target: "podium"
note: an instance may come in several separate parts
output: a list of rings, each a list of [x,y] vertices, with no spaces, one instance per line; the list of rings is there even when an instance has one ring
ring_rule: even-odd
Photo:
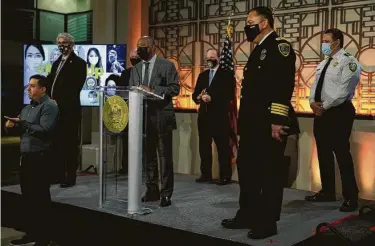
[[[99,170],[99,208],[110,208],[114,201],[125,205],[127,202],[127,213],[132,215],[144,213],[141,205],[142,179],[142,168],[145,164],[146,160],[143,145],[147,136],[147,101],[152,100],[162,100],[165,98],[158,95],[144,90],[140,87],[136,86],[127,87],[121,86],[114,87],[100,86],[96,89],[99,95],[99,138],[99,161],[100,165]],[[126,186],[126,178],[121,179],[121,176],[117,174],[118,168],[117,164],[121,159],[121,140],[126,142],[125,133],[126,129],[122,129],[128,118],[128,177]],[[109,163],[113,165],[111,170]]]

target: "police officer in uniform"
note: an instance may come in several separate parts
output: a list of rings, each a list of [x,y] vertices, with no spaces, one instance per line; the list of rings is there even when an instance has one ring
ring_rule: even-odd
[[[330,29],[325,31],[322,42],[322,53],[328,57],[318,65],[316,72],[316,79],[311,89],[310,101],[310,105],[315,115],[314,124],[314,134],[316,141],[322,186],[322,190],[311,196],[304,198],[308,201],[324,202],[336,200],[335,193],[335,165],[333,153],[334,153],[339,165],[343,190],[344,202],[339,211],[347,212],[351,212],[357,209],[358,205],[358,189],[355,177],[352,157],[350,151],[350,145],[349,140],[353,124],[355,113],[355,109],[351,101],[359,80],[361,68],[358,60],[343,49],[343,33],[337,29]]]
[[[295,78],[295,54],[293,49],[287,41],[279,37],[273,30],[274,21],[271,10],[266,7],[256,7],[249,12],[245,29],[247,40],[256,44],[244,69],[244,77],[242,83],[238,128],[240,140],[237,162],[240,188],[239,209],[234,219],[222,220],[222,226],[232,229],[238,229],[249,228],[248,238],[261,239],[277,234],[277,227],[276,222],[280,219],[283,191],[284,174],[283,168],[287,168],[285,163],[284,152],[288,133],[292,130],[291,121],[296,122],[296,117],[291,119],[290,115],[294,112],[291,106],[290,102],[294,88]]]

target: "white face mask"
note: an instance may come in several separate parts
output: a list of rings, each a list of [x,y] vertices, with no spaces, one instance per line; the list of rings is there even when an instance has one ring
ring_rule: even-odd
[[[98,57],[90,56],[89,59],[89,63],[93,66],[95,66],[98,62],[99,58]]]

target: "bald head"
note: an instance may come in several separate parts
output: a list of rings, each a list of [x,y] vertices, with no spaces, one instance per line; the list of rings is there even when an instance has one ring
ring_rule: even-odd
[[[137,43],[137,52],[140,58],[145,61],[149,61],[155,54],[155,42],[153,38],[149,36],[144,36],[139,39]]]

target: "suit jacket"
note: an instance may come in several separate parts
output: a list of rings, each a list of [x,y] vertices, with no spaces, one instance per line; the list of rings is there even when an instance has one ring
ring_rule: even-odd
[[[57,70],[63,56],[61,56],[53,63],[51,71],[47,78],[49,82],[48,91],[48,95],[57,102],[60,112],[60,116],[64,117],[64,115],[69,114],[69,117],[81,117],[80,112],[80,93],[85,82],[87,74],[86,62],[75,54],[76,53],[72,52],[58,74],[54,85],[53,85]],[[53,95],[51,95],[52,86],[54,86],[53,91]]]
[[[154,91],[154,93],[165,97],[163,100],[148,101],[148,116],[154,128],[159,132],[165,132],[177,129],[176,119],[173,106],[172,97],[177,96],[179,93],[180,88],[177,71],[173,63],[166,59],[156,57],[155,63],[149,81],[149,85]],[[137,86],[142,84],[142,66],[143,62],[140,62],[131,69],[129,84],[129,86]]]
[[[199,121],[204,120],[209,120],[215,122],[215,125],[220,124],[229,124],[229,102],[234,99],[235,78],[233,73],[219,67],[215,74],[210,86],[209,85],[209,75],[210,71],[209,69],[199,74],[195,88],[192,96],[193,101],[197,104],[200,104],[199,113]],[[206,89],[207,94],[211,96],[211,102],[207,103],[197,100],[198,95],[205,89]]]
[[[119,81],[118,86],[129,86],[130,75],[132,68],[133,67],[130,67],[122,71]]]

